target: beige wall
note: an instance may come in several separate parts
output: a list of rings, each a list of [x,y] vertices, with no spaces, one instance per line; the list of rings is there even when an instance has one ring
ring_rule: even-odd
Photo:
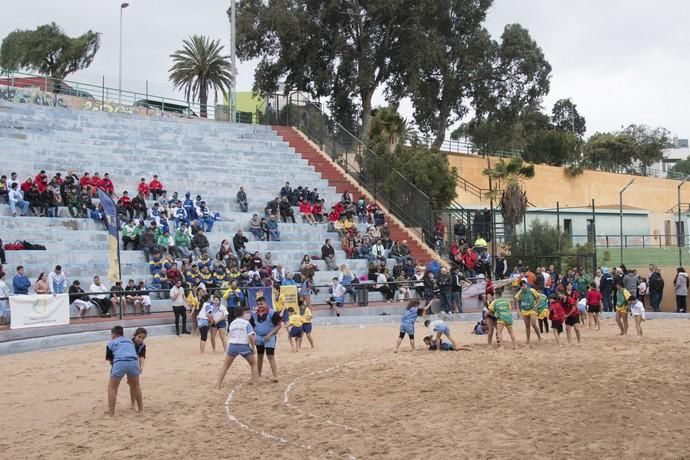
[[[664,281],[664,290],[662,295],[661,310],[665,312],[676,312],[675,294],[675,290],[673,286],[673,282],[676,272],[676,267],[669,267],[667,268],[661,267],[661,274]],[[634,267],[637,271],[638,275],[648,278],[649,270],[649,266],[643,266],[641,267]],[[650,307],[648,296],[645,300],[645,305],[649,311]]]
[[[525,182],[528,200],[537,207],[552,208],[558,200],[561,207],[590,205],[593,198],[597,207],[618,206],[619,192],[632,178],[636,182],[628,188],[624,195],[624,205],[649,210],[656,213],[663,213],[677,204],[677,189],[678,181],[658,178],[633,176],[592,171],[586,171],[582,174],[573,178],[566,175],[564,168],[541,165],[535,165],[535,177]],[[487,166],[487,158],[468,155],[448,155],[450,165],[456,167],[460,176],[479,187],[488,189],[488,178],[481,173]],[[458,200],[461,204],[482,205],[487,204],[487,200],[482,200],[458,188],[457,192]],[[681,202],[690,203],[690,183],[681,188]],[[491,156],[490,161],[493,165],[498,159]]]

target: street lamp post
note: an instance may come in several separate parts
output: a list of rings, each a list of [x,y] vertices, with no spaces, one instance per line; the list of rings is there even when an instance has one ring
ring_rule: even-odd
[[[229,101],[230,122],[235,123],[236,103],[236,82],[237,78],[236,63],[236,40],[237,36],[236,31],[236,13],[238,0],[231,0],[231,4],[226,13],[228,15],[230,23],[230,56],[233,76],[232,85],[230,88]]]
[[[677,241],[679,262],[679,266],[682,266],[682,245],[683,241],[681,241],[681,218],[681,196],[680,191],[682,186],[690,179],[690,175],[688,175],[678,184],[677,189],[677,200],[678,212],[677,235]],[[684,240],[684,232],[683,234],[683,240]]]
[[[120,34],[119,39],[119,67],[118,90],[118,103],[121,104],[122,88],[122,60],[123,26],[123,10],[129,6],[129,3],[125,2],[120,5],[120,17],[119,30]]]
[[[620,228],[620,264],[623,265],[623,194],[627,188],[635,182],[635,179],[631,179],[629,183],[620,191],[619,196],[619,206]]]

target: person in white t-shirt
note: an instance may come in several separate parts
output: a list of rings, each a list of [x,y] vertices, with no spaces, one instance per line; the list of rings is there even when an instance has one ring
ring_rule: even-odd
[[[629,300],[630,310],[635,321],[635,325],[638,337],[643,335],[641,323],[646,320],[645,309],[643,302],[637,299],[634,295],[630,295]]]
[[[455,351],[459,349],[458,345],[453,338],[450,333],[450,329],[446,323],[442,320],[426,320],[424,323],[425,327],[428,327],[430,334],[432,338],[432,344],[436,345],[436,350],[441,351],[442,336],[445,335],[452,344]]]
[[[256,351],[255,332],[249,321],[251,314],[245,307],[236,307],[236,317],[229,326],[228,337],[228,346],[224,363],[223,364],[217,381],[216,388],[220,389],[224,378],[226,374],[236,357],[239,355],[246,359],[251,368],[252,378],[251,384],[257,384],[258,380],[258,372],[256,356]]]

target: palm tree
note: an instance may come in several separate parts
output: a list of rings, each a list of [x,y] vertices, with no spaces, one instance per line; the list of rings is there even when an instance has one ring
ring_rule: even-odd
[[[408,122],[392,107],[381,107],[372,111],[372,117],[369,138],[371,140],[382,140],[386,142],[387,153],[394,153],[399,144],[404,144],[407,140],[411,133],[408,127]]]
[[[207,36],[194,35],[183,41],[183,49],[178,50],[170,56],[173,60],[173,65],[169,71],[169,80],[174,84],[174,88],[183,90],[187,101],[199,99],[200,105],[200,114],[201,118],[207,118],[207,107],[209,90],[213,90],[216,100],[219,89],[223,96],[227,96],[227,90],[233,83],[233,70],[227,56],[220,55],[223,48],[218,40],[210,40]]]
[[[509,162],[502,158],[492,167],[484,169],[483,174],[493,179],[498,181],[498,186],[493,188],[492,193],[495,195],[491,198],[498,198],[499,191],[503,189],[501,194],[500,201],[501,212],[506,232],[512,234],[512,231],[517,224],[521,223],[524,218],[528,204],[527,196],[521,185],[521,180],[533,178],[535,174],[534,165],[525,163],[520,157],[512,157]]]

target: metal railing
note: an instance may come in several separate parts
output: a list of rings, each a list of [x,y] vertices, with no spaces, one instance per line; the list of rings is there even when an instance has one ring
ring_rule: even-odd
[[[686,236],[673,234],[639,235],[632,234],[623,236],[622,241],[620,235],[596,235],[595,239],[597,248],[620,248],[622,244],[622,248],[676,248],[680,245],[682,247],[686,246]],[[593,242],[591,235],[572,235],[566,236],[574,245],[579,244],[581,245]]]
[[[292,126],[297,128],[344,169],[346,173],[371,194],[375,200],[381,203],[410,230],[416,233],[419,237],[428,241],[427,236],[432,232],[432,202],[430,197],[398,171],[386,164],[384,160],[357,137],[330,116],[319,103],[312,101],[297,91],[286,96],[273,95],[268,98],[272,107],[278,108],[277,112],[266,113],[263,119],[264,123]],[[283,97],[283,104],[278,103]]]
[[[195,102],[149,94],[149,84],[146,80],[141,91],[121,90],[105,86],[105,76],[100,86],[71,80],[58,80],[50,77],[27,73],[0,69],[0,101],[5,101],[80,110],[149,115],[160,115],[193,118],[199,118],[201,111],[201,105]],[[207,109],[208,119],[224,120],[229,112],[227,106],[219,105],[220,110],[216,114],[216,106],[210,100]]]

